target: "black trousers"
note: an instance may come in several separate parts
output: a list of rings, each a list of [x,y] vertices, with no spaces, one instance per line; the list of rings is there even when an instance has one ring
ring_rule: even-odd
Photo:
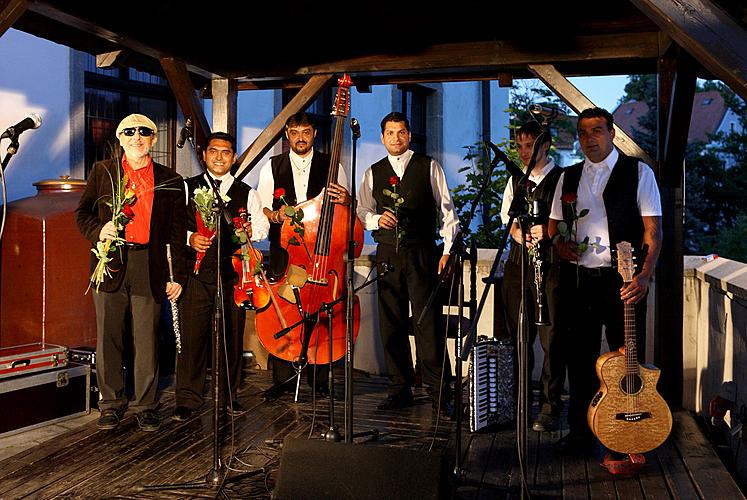
[[[217,284],[207,284],[190,276],[180,304],[180,315],[182,330],[182,353],[178,355],[176,374],[176,406],[184,406],[194,409],[202,406],[207,366],[212,357],[214,347],[213,322]],[[245,311],[237,306],[233,299],[233,284],[228,281],[223,284],[225,336],[222,340],[224,349],[220,356],[223,388],[230,387],[230,393],[235,398],[241,379]]]
[[[537,292],[534,282],[534,267],[528,264],[526,272],[527,286],[530,293],[526,293],[526,320],[529,326],[527,377],[531,377],[534,364],[533,345],[538,334],[544,354],[541,379],[540,412],[559,417],[563,405],[561,397],[565,381],[566,363],[564,350],[561,342],[562,337],[556,334],[559,321],[558,312],[560,268],[558,264],[547,264],[544,279],[544,285],[546,300],[546,316],[551,324],[546,326],[539,326],[535,324],[537,317]],[[522,292],[525,288],[521,281],[521,264],[508,260],[505,266],[502,288],[507,329],[515,343],[518,341],[518,329]],[[518,376],[518,363],[516,363],[515,376]]]
[[[446,376],[442,378],[444,362],[445,342],[439,319],[442,314],[441,308],[438,304],[429,309],[420,327],[414,326],[437,283],[438,256],[434,244],[408,247],[402,246],[396,251],[394,245],[378,244],[376,258],[377,264],[387,263],[393,266],[393,270],[383,275],[378,281],[379,329],[384,349],[387,370],[390,381],[389,391],[390,396],[414,385],[415,377],[409,339],[411,327],[409,308],[411,303],[417,357],[421,368],[423,383],[427,385],[432,395],[440,389],[442,382],[445,386],[452,373],[448,357],[445,361]]]
[[[570,397],[568,417],[570,430],[584,434],[589,432],[586,416],[589,404],[601,385],[595,369],[596,361],[600,355],[602,328],[603,326],[610,350],[618,350],[624,343],[624,306],[620,298],[620,289],[623,284],[622,279],[614,268],[587,269],[570,263],[560,263],[561,277],[561,316],[564,326],[563,343],[568,361],[568,370]],[[635,307],[636,338],[639,360],[644,359],[645,347],[645,334],[646,301],[644,297]]]

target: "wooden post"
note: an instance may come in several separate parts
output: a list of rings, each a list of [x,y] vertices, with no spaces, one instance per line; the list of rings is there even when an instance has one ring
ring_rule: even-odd
[[[654,363],[661,369],[662,373],[658,386],[660,392],[671,407],[680,407],[682,403],[683,359],[683,262],[684,254],[683,231],[683,208],[684,162],[696,83],[696,64],[684,50],[677,50],[676,60],[667,55],[659,59],[659,122],[658,149],[660,157],[658,172],[658,179],[662,204],[662,228],[663,236],[661,252],[656,272],[655,305]]]
[[[237,125],[237,83],[235,79],[217,78],[212,79],[212,94],[213,100],[212,113],[213,117],[212,124],[212,130],[226,132],[236,137]]]

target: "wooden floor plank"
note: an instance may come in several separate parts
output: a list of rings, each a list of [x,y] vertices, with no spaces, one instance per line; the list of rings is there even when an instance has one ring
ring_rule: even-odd
[[[745,498],[732,478],[720,462],[720,460],[691,415],[686,412],[681,411],[674,414],[675,424],[673,428],[674,443],[701,497],[709,499],[718,497],[734,499]]]
[[[215,498],[215,490],[136,491],[135,486],[201,480],[213,464],[212,409],[208,402],[191,421],[180,423],[169,420],[174,406],[173,388],[163,392],[160,414],[163,419],[162,428],[156,433],[142,433],[130,414],[115,431],[99,431],[92,422],[0,462],[0,498],[61,498],[98,497],[125,499],[148,499]],[[647,466],[634,478],[614,477],[599,465],[599,457],[559,453],[553,445],[564,431],[540,434],[528,430],[527,476],[533,497],[573,499],[605,498],[630,499],[744,498],[689,414],[676,414],[673,437],[647,457]],[[252,372],[241,388],[239,400],[249,410],[234,420],[234,441],[230,441],[228,420],[221,425],[221,458],[226,461],[233,452],[226,490],[232,498],[268,498],[278,471],[282,439],[312,436],[316,438],[329,427],[328,399],[317,399],[315,407],[310,388],[303,386],[298,404],[288,396],[268,403],[260,398],[261,389],[271,386],[268,372]],[[356,376],[354,431],[379,430],[381,439],[369,445],[401,447],[442,452],[448,469],[455,463],[455,422],[441,420],[437,426],[427,393],[421,387],[415,390],[415,405],[405,409],[383,412],[376,408],[386,395],[386,378]],[[507,428],[492,432],[469,434],[465,420],[462,434],[464,479],[454,497],[463,500],[518,498],[520,477],[517,463],[515,429]],[[342,433],[344,422],[343,386],[338,384],[334,420]]]

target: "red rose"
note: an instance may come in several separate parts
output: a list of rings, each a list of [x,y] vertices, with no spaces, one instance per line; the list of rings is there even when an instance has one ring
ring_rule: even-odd
[[[273,193],[273,197],[276,199],[278,199],[284,196],[285,194],[285,189],[283,188],[276,188]]]
[[[577,197],[576,193],[566,192],[568,193],[564,193],[561,197],[561,201],[564,203],[568,203],[569,204],[574,203],[577,201]]]
[[[526,189],[529,191],[533,191],[537,184],[530,180],[527,180],[526,183]]]
[[[242,207],[241,206],[238,210],[239,215],[246,214],[247,212],[246,208]]]
[[[240,217],[234,217],[233,220],[233,222],[235,229],[243,229],[243,219]]]
[[[394,187],[398,186],[400,182],[400,178],[398,176],[394,175],[389,178],[389,184],[393,187]]]
[[[128,219],[133,219],[135,215],[134,211],[130,205],[124,205],[122,209],[122,214]]]

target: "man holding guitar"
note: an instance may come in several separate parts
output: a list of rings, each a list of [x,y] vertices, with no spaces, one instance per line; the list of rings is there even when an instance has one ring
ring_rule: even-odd
[[[589,108],[580,113],[577,127],[580,145],[585,155],[584,161],[567,168],[558,183],[552,205],[549,233],[562,261],[560,280],[561,293],[559,333],[567,350],[570,401],[568,419],[571,432],[558,443],[563,450],[579,449],[590,445],[593,437],[586,422],[587,409],[599,385],[595,370],[595,363],[600,354],[601,331],[604,325],[608,345],[613,352],[623,345],[624,337],[623,304],[635,304],[635,319],[640,357],[645,351],[645,300],[661,247],[661,202],[657,184],[652,169],[640,160],[620,153],[614,147],[613,116],[602,108]],[[637,264],[640,271],[629,283],[624,284],[613,263],[612,249],[621,241],[628,241],[639,255]]]

